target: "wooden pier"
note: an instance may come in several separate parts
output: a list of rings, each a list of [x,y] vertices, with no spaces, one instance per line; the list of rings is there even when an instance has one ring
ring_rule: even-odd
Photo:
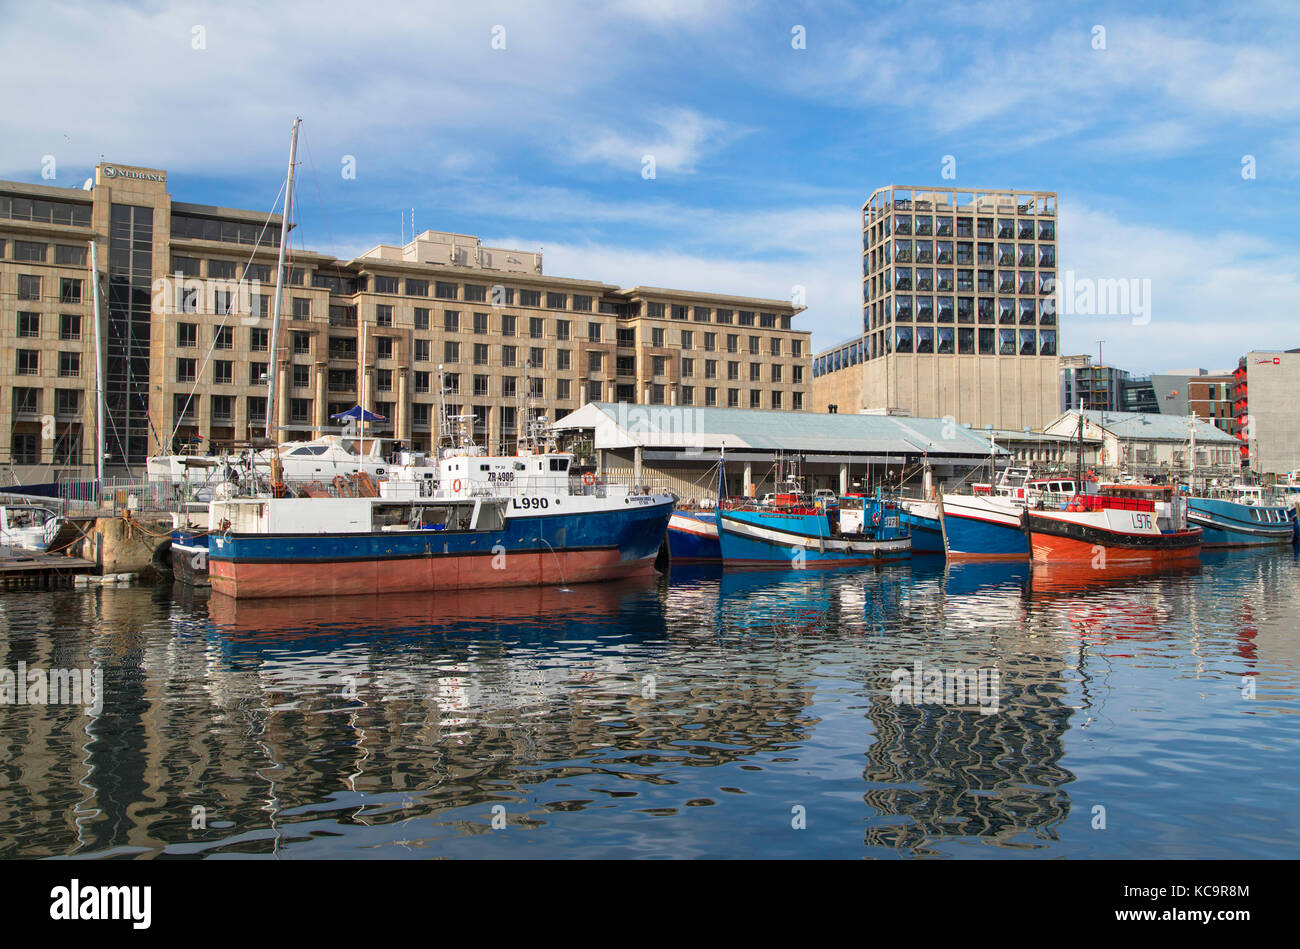
[[[50,554],[10,547],[0,546],[0,590],[59,589],[73,586],[75,576],[96,572],[98,568],[94,561],[57,554]]]

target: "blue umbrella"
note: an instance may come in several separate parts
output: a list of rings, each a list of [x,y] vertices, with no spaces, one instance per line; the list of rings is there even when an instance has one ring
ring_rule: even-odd
[[[342,420],[369,421],[373,422],[378,421],[386,421],[385,417],[371,412],[358,405],[344,412],[331,415],[331,419]]]

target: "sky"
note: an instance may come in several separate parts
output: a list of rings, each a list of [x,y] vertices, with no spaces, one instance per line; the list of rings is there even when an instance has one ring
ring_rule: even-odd
[[[416,227],[477,235],[488,245],[540,250],[551,275],[786,299],[801,291],[807,310],[795,322],[820,350],[861,332],[861,204],[887,184],[1056,190],[1059,194],[1059,273],[1076,287],[1122,279],[1144,304],[1115,315],[1073,312],[1063,300],[1061,353],[1090,353],[1138,374],[1181,368],[1229,369],[1246,350],[1300,347],[1300,256],[1295,241],[1300,175],[1300,4],[1262,1],[1248,4],[975,3],[780,3],[662,0],[435,3],[23,3],[0,0],[0,78],[8,95],[0,117],[0,178],[79,188],[99,160],[166,169],[174,200],[270,210],[284,179],[291,120],[303,117],[297,196],[300,246],[347,258],[378,243],[399,243],[414,208]]]

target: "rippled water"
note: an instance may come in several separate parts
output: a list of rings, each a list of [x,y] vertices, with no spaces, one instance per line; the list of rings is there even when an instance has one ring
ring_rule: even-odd
[[[448,596],[245,604],[164,587],[0,595],[0,669],[102,667],[106,697],[98,712],[57,705],[0,706],[0,855],[368,857],[1300,857],[1297,809],[1300,562],[1290,553],[1206,554],[1198,569],[1109,580],[1013,564],[950,566],[928,559],[883,569],[788,572],[683,571],[645,582]],[[997,669],[997,711],[983,715],[976,704],[895,703],[891,673],[920,663],[925,670]]]

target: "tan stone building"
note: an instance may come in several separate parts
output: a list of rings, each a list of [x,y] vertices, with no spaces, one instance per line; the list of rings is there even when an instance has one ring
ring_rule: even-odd
[[[439,367],[443,368],[449,414],[473,416],[476,436],[491,448],[513,448],[521,409],[554,419],[592,400],[804,411],[812,406],[809,334],[791,325],[800,307],[784,301],[544,276],[541,254],[483,246],[474,236],[426,231],[403,246],[380,245],[349,261],[295,248],[289,255],[281,312],[275,427],[280,438],[303,438],[340,429],[328,417],[359,403],[386,418],[366,432],[428,450],[437,441]],[[264,432],[267,402],[275,269],[282,221],[278,215],[172,201],[163,170],[100,164],[84,191],[0,181],[0,448],[7,481],[94,471],[96,348],[87,248],[94,239],[98,252],[108,467],[138,469],[150,455],[185,445],[224,446]]]
[[[893,185],[876,190],[863,206],[863,336],[821,353],[814,360],[814,409],[822,411],[830,401],[847,411],[955,418],[959,423],[1008,429],[1039,428],[1058,415],[1058,327],[1056,301],[1056,193],[1037,191],[899,187]]]

